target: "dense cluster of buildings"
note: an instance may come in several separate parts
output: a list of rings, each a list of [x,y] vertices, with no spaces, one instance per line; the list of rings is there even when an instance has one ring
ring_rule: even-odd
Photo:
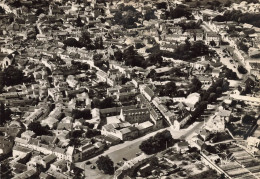
[[[180,131],[195,120],[194,115],[201,106],[203,93],[211,89],[212,85],[223,76],[224,70],[220,54],[224,42],[234,49],[228,52],[238,57],[238,63],[244,65],[248,73],[242,76],[235,71],[241,79],[235,81],[239,84],[232,87],[233,82],[229,80],[229,87],[221,105],[219,100],[207,105],[207,110],[211,111],[208,119],[204,121],[204,129],[189,139],[185,146],[192,145],[202,150],[205,141],[209,140],[211,135],[227,131],[233,135],[231,129],[227,128],[227,123],[232,123],[236,106],[244,112],[241,106],[254,106],[253,112],[260,107],[260,93],[256,90],[259,86],[259,61],[251,57],[259,52],[259,28],[246,24],[237,24],[233,22],[220,23],[211,20],[217,15],[222,14],[205,9],[191,8],[186,9],[194,18],[182,17],[165,20],[163,16],[173,8],[179,8],[178,2],[174,3],[166,2],[167,8],[158,8],[158,2],[154,1],[135,2],[129,1],[109,1],[87,0],[83,2],[69,1],[38,2],[32,1],[19,1],[18,6],[13,2],[3,1],[0,6],[4,13],[0,13],[0,58],[1,74],[12,68],[16,71],[22,71],[21,82],[11,85],[4,84],[0,95],[1,107],[1,118],[4,110],[11,110],[10,120],[4,122],[0,129],[0,157],[9,161],[10,172],[1,175],[9,175],[15,178],[32,178],[36,177],[45,178],[76,178],[81,171],[73,164],[98,155],[112,145],[116,145],[123,141],[133,140],[140,137],[168,126],[174,131]],[[198,42],[202,43],[210,49],[215,51],[214,55],[206,54],[188,60],[176,59],[171,57],[181,45],[191,46]],[[253,44],[248,54],[243,53],[236,44],[239,38],[229,36],[227,30],[232,26],[255,30],[249,37]],[[152,59],[155,50],[159,52],[162,62],[158,62],[145,68],[135,65],[126,65],[126,59],[135,54],[125,54],[131,45],[135,52],[145,61]],[[124,14],[131,13],[138,17],[133,20],[132,28],[118,22],[118,17],[120,13],[131,23],[131,19]],[[255,136],[248,139],[248,149],[258,153],[259,141]],[[220,171],[232,176],[228,171],[226,164],[217,165],[212,163]],[[183,28],[182,24],[200,24],[195,28],[191,27],[187,29]],[[241,10],[241,4],[229,7]],[[154,17],[148,19],[144,17],[151,12]],[[173,82],[171,91],[164,88]],[[248,10],[253,12],[254,5],[250,5]],[[195,89],[194,79],[200,84]],[[207,161],[211,155],[204,154]],[[11,78],[20,78],[11,73]],[[251,92],[244,93],[250,86]],[[211,92],[211,97],[217,94]],[[134,165],[130,161],[127,165]],[[256,113],[255,120],[259,117]]]

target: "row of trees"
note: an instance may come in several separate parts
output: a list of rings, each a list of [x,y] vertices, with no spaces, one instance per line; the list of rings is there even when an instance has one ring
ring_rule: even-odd
[[[139,147],[145,154],[153,154],[161,151],[167,149],[165,148],[173,145],[178,141],[174,139],[173,139],[170,132],[167,130],[164,131],[159,133],[158,133],[154,136],[142,142]]]
[[[222,93],[223,92],[227,91],[229,87],[229,82],[225,80],[222,78],[221,78],[217,80],[208,88],[208,90],[201,94],[201,102],[198,103],[195,110],[192,114],[192,116],[194,120],[202,114],[207,107],[207,104],[211,103],[216,101],[217,99]]]
[[[225,15],[219,15],[214,18],[213,17],[213,21],[223,22],[226,21],[233,21],[241,23],[246,23],[251,24],[257,27],[260,27],[260,14],[242,13],[242,11],[238,10],[234,10],[230,11],[227,11],[223,14]]]

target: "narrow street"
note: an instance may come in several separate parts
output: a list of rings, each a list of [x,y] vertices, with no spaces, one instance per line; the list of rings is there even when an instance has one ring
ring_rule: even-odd
[[[235,53],[236,49],[233,47],[229,45],[220,45],[220,47],[218,48],[214,48],[214,49],[220,57],[220,62],[227,66],[227,68],[231,69],[232,71],[236,72],[239,79],[243,79],[246,78],[247,74],[242,74],[238,72],[238,66],[240,65],[244,66],[244,64],[242,62],[240,57]],[[212,32],[219,33],[212,29],[204,22],[203,22],[201,26],[206,32]],[[229,57],[224,57],[224,55],[223,50],[226,49],[231,53],[231,56]],[[233,64],[229,61],[232,60],[233,60],[234,63]]]

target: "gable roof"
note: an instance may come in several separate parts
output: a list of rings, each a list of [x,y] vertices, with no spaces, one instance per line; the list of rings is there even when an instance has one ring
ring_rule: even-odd
[[[227,110],[220,110],[218,113],[219,116],[224,117],[229,117],[231,115],[231,111]]]
[[[144,89],[145,94],[146,93],[151,97],[153,97],[155,95],[153,91],[150,87],[146,86]]]

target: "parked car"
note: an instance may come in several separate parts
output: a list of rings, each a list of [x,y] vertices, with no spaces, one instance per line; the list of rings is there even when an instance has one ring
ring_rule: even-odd
[[[89,161],[88,161],[84,164],[89,165],[92,163]]]
[[[122,159],[125,161],[127,161],[127,159],[125,158]]]
[[[142,155],[140,154],[143,152],[140,152],[136,153],[136,156]]]

